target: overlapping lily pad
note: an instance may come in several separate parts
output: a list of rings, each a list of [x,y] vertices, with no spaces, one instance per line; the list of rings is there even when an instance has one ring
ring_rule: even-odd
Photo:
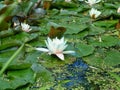
[[[94,46],[105,47],[109,47],[113,46],[118,45],[119,41],[120,43],[120,39],[117,38],[117,37],[105,35],[106,36],[103,36],[99,37],[94,40],[90,40],[89,43]],[[101,41],[98,39],[101,38]]]
[[[8,72],[8,73],[7,77],[2,78],[4,77],[0,77],[0,87],[1,85],[0,89],[2,90],[3,88],[4,90],[7,89],[15,89],[21,86],[25,85],[29,83],[33,83],[34,81],[34,74],[32,70],[30,69],[24,69],[26,70],[12,71]]]
[[[111,51],[110,51],[106,53],[106,56],[104,61],[105,63],[105,65],[111,66],[115,66],[120,64],[120,52],[118,51],[113,51],[115,50]]]
[[[0,50],[12,47],[19,46],[23,43],[28,42],[32,40],[37,38],[38,36],[38,34],[29,34],[22,32],[24,33],[20,33],[16,35],[9,37],[8,37],[1,39],[1,43],[2,43],[0,46]]]
[[[93,53],[94,51],[94,47],[92,45],[88,45],[83,43],[79,44],[77,44],[76,47],[77,50],[76,51],[79,57],[80,56],[81,57],[89,55]]]

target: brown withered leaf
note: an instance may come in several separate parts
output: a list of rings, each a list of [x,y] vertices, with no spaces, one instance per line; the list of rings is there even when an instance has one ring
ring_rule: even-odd
[[[51,38],[55,38],[56,37],[61,38],[65,32],[66,30],[67,29],[63,27],[59,27],[55,28],[54,26],[51,26],[50,33],[49,31],[48,36]]]
[[[13,0],[4,0],[4,3],[7,5],[11,4],[15,1]]]
[[[116,25],[116,29],[120,29],[120,19]]]
[[[47,10],[50,8],[52,2],[50,1],[44,1],[43,6],[44,9]]]
[[[118,31],[118,36],[120,39],[120,18],[117,24],[116,23],[116,28]]]

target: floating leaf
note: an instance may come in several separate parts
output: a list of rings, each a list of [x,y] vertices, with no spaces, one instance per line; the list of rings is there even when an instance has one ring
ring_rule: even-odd
[[[2,23],[0,23],[0,29],[1,27],[0,31],[6,31],[4,30],[8,29],[9,25],[6,21],[2,21]]]
[[[120,59],[120,54],[119,56],[120,52],[116,51],[112,50],[114,51],[109,51],[105,53],[101,52],[97,52],[89,56],[85,57],[84,58],[84,59],[88,64],[93,66],[102,68],[106,67],[110,67],[115,66],[120,64],[119,57]],[[104,53],[104,57],[103,55]]]
[[[10,29],[2,31],[1,30],[0,35],[1,38],[7,37],[13,35],[14,35],[14,31]]]
[[[33,78],[34,74],[33,71],[30,69],[26,69],[24,70],[18,70],[20,71],[16,70],[18,71],[12,71],[8,72],[7,78],[0,78],[0,88],[1,90],[10,89],[14,89],[14,90],[19,87],[22,86],[26,85],[27,84],[35,82],[34,81],[34,76]]]
[[[94,49],[95,48],[91,45],[89,45],[81,43],[82,44],[78,44],[76,45],[77,51],[78,56],[81,57],[89,55],[93,53]]]
[[[116,25],[116,29],[118,30],[119,33],[120,31],[120,19]]]
[[[71,35],[72,34],[68,35],[66,35],[64,36],[70,38],[68,39],[73,39],[73,42],[75,42],[79,39],[82,39],[88,35],[88,31],[86,30],[82,31],[80,33]]]
[[[51,26],[50,33],[49,31],[48,36],[51,38],[55,38],[56,37],[61,38],[66,30],[67,29],[63,27],[59,27],[55,28],[54,26]]]
[[[104,61],[106,65],[110,66],[114,66],[120,64],[120,52],[116,51],[110,51],[106,53],[106,57]]]
[[[89,44],[90,44],[94,46],[105,47],[109,47],[113,46],[118,45],[119,41],[120,42],[119,38],[111,36],[109,36],[105,35],[107,36],[103,36],[99,37],[101,38],[101,40],[100,42],[98,38],[93,40],[92,38],[89,42]]]
[[[34,63],[31,68],[32,68],[32,70],[38,75],[36,76],[38,79],[39,77],[42,83],[46,83],[54,80],[54,79],[51,72],[49,71],[44,67],[39,64],[35,63]],[[49,78],[48,79],[48,77],[49,77]]]
[[[107,8],[112,9],[116,9],[117,7],[115,4],[111,3],[104,3],[104,7]]]
[[[25,53],[23,49],[19,54],[10,64],[7,69],[8,70],[12,70],[23,69],[30,68],[31,64],[30,63],[25,61],[24,59],[24,55]],[[13,48],[13,51],[12,49],[10,50],[2,51],[2,53],[0,53],[0,68],[4,65],[15,52],[17,48]]]
[[[111,27],[115,27],[115,26],[118,21],[119,20],[103,20],[105,21],[100,21],[94,22],[94,24],[95,26],[108,28]]]
[[[48,9],[50,8],[52,1],[48,0],[49,1],[44,1],[43,6],[43,8],[47,10]]]
[[[103,9],[102,13],[103,11],[102,16],[102,18],[107,18],[115,14],[116,12],[116,10],[110,9]]]
[[[88,62],[86,63],[89,64],[91,66],[102,68],[104,68],[105,64],[104,65],[104,60],[103,59],[99,53],[95,53],[86,57],[83,57],[84,61]]]
[[[89,35],[93,35],[100,34],[105,32],[105,28],[99,27],[93,25],[90,27],[89,34]]]
[[[39,57],[41,53],[37,51],[33,51],[33,52],[28,53],[28,55],[26,55],[26,60],[25,58],[26,62],[28,62],[32,64],[38,62],[38,57]]]
[[[73,11],[63,10],[61,10],[60,15],[77,15],[77,12]]]
[[[32,40],[37,38],[38,36],[38,34],[33,34],[35,33],[31,34],[30,34],[23,32],[24,33],[20,33],[16,35],[9,37],[8,37],[1,39],[1,43],[2,43],[0,46],[0,50],[12,47],[19,46],[24,42],[28,42]]]
[[[62,61],[54,55],[49,55],[45,53],[43,53],[39,56],[39,60],[38,58],[39,62],[43,65],[41,66],[44,66],[48,68],[53,68],[63,66],[63,65],[72,63],[75,59],[75,57],[69,55],[65,55],[65,59],[66,60]]]
[[[88,26],[84,24],[83,25],[81,24],[65,24],[64,27],[66,27],[67,30],[65,34],[76,34],[86,29],[87,27],[88,29]]]
[[[66,8],[64,7],[69,8],[76,8],[77,6],[77,4],[73,3],[69,3],[64,1],[58,0],[60,1],[54,1],[56,2],[52,3],[52,7],[63,8],[63,7]]]

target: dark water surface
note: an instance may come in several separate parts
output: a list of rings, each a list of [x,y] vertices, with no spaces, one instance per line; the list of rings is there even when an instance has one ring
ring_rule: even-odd
[[[86,70],[87,72],[89,67],[81,58],[77,58],[76,61],[75,61],[71,64],[66,66],[66,72],[62,73],[60,74],[62,75],[58,75],[60,76],[56,78],[56,82],[59,82],[57,81],[61,82],[65,81],[67,82],[62,83],[62,86],[66,88],[68,90],[72,90],[72,88],[76,88],[80,86],[78,85],[82,85],[86,90],[89,90],[89,84],[86,78]],[[55,86],[56,86],[60,83],[56,83]],[[51,90],[54,90],[52,87]]]

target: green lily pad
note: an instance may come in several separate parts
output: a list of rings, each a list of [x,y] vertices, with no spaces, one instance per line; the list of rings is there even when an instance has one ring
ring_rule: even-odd
[[[26,56],[25,61],[31,63],[32,64],[38,62],[38,57],[39,57],[41,53],[37,51],[31,51],[33,52],[29,52]]]
[[[76,8],[78,5],[74,3],[70,3],[66,2],[63,0],[62,1],[60,0],[58,1],[54,1],[54,3],[52,3],[52,7],[63,8]]]
[[[75,42],[79,39],[82,39],[88,35],[88,31],[86,30],[82,31],[80,33],[71,35],[72,34],[66,35],[64,36],[68,38],[70,39],[73,39],[73,42]]]
[[[9,25],[7,22],[3,21],[4,22],[0,23],[0,29],[1,27],[0,31],[6,31],[4,30],[8,29]]]
[[[91,55],[86,57],[83,57],[83,60],[87,62],[89,65],[90,66],[99,67],[100,68],[104,68],[105,64],[102,58],[99,54],[95,53]]]
[[[81,44],[76,44],[77,53],[79,57],[87,56],[93,53],[94,51],[94,47],[91,45],[83,44],[85,43],[79,43]]]
[[[106,57],[104,61],[106,65],[110,66],[114,66],[120,64],[120,52],[118,51],[110,51],[106,53]]]
[[[84,60],[91,66],[100,67],[98,68],[103,68],[104,69],[106,67],[110,67],[120,64],[119,58],[120,60],[120,54],[119,56],[120,52],[116,51],[110,51],[106,53],[104,53],[104,55],[105,57],[102,56],[103,53],[99,53],[97,52],[89,56],[85,57],[84,56]]]
[[[0,46],[0,50],[12,47],[19,46],[23,43],[26,42],[28,42],[32,40],[37,38],[38,36],[38,34],[32,33],[34,34],[30,34],[23,32],[24,33],[20,33],[16,35],[14,35],[10,37],[8,37],[1,39],[1,43],[2,43]]]
[[[1,31],[0,34],[1,39],[2,38],[7,37],[13,35],[14,35],[14,31],[12,29],[8,29],[8,30]]]
[[[107,8],[112,9],[116,9],[117,7],[115,4],[111,3],[104,3],[104,7]]]
[[[62,26],[66,27],[67,31],[66,30],[65,34],[76,34],[86,29],[87,27],[88,29],[88,26],[84,24],[65,24]]]
[[[46,83],[49,82],[54,81],[54,79],[52,75],[52,72],[51,72],[44,67],[39,64],[35,63],[34,63],[31,68],[32,68],[32,69],[36,74],[36,78],[39,78],[40,79],[42,83]],[[49,77],[49,78],[48,79],[48,77]]]
[[[102,15],[103,18],[107,18],[115,14],[116,12],[116,10],[110,9],[105,9],[101,12],[103,12]]]
[[[100,21],[94,22],[94,25],[100,27],[105,27],[106,28],[113,27],[117,24],[118,20],[103,20],[105,21]]]
[[[90,35],[95,35],[100,34],[105,32],[105,28],[99,27],[93,25],[90,27],[89,34]]]
[[[77,13],[78,12],[74,11],[62,10],[61,9],[60,15],[77,15]]]
[[[0,88],[1,90],[5,90],[8,89],[8,90],[12,89],[16,90],[15,89],[21,86],[23,86],[27,84],[35,82],[34,81],[34,74],[32,70],[30,69],[24,69],[26,70],[21,70],[17,71],[19,70],[15,71],[12,71],[8,72],[7,78],[2,78],[1,76],[0,81]]]
[[[8,70],[12,70],[23,69],[30,68],[31,64],[31,63],[25,61],[24,59],[24,55],[25,53],[23,49],[19,54],[17,57],[16,55],[16,57],[10,64],[7,69]],[[15,52],[17,48],[12,49],[14,50],[10,49],[12,50],[3,51],[0,55],[0,68],[4,65]]]
[[[100,42],[98,38],[93,40],[92,38],[89,42],[89,44],[90,44],[94,46],[105,47],[109,47],[113,46],[118,45],[118,44],[120,41],[120,39],[117,37],[109,36],[105,35],[107,36],[101,36],[101,40]]]
[[[70,55],[65,55],[65,60],[64,61],[60,60],[57,56],[53,55],[49,55],[46,53],[42,53],[39,57],[38,62],[39,60],[39,64],[40,62],[42,66],[49,68],[53,68],[57,67],[55,68],[62,66],[66,64],[69,64],[73,62],[74,60],[75,62],[75,57],[74,57]]]

